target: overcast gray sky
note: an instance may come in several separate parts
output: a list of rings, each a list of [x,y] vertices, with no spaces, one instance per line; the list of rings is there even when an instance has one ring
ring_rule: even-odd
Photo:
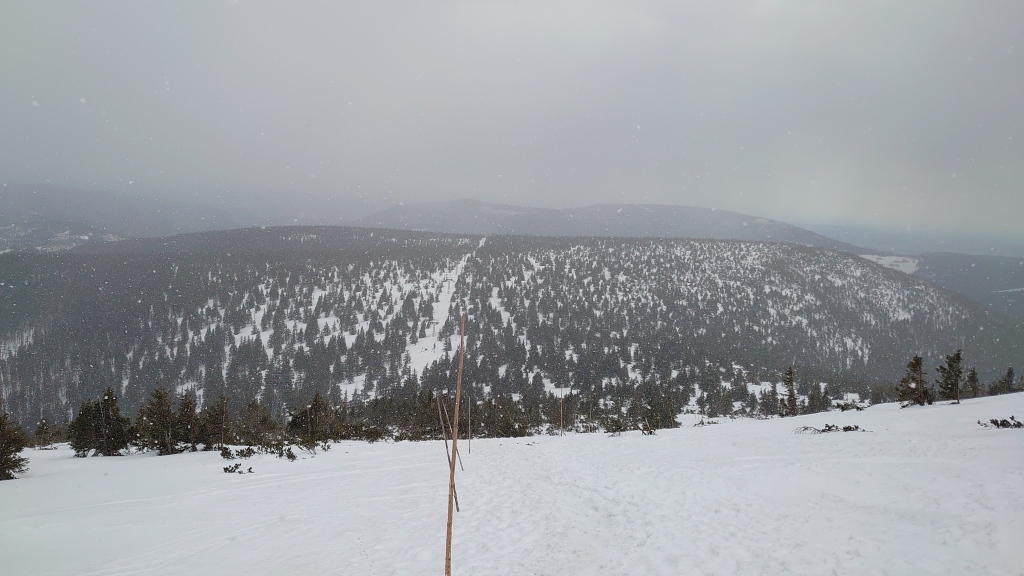
[[[915,0],[842,2],[765,0],[709,1],[382,2],[126,1],[55,2],[7,0],[0,19],[0,180],[11,184],[37,183],[171,195],[226,190],[345,198],[353,194],[405,201],[464,198],[553,207],[612,202],[653,202],[715,207],[792,221],[947,229],[1024,238],[1022,178],[1024,103],[1024,2]]]

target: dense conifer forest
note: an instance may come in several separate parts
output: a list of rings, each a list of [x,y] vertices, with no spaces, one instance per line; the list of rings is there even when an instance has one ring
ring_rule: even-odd
[[[954,294],[850,255],[795,245],[732,241],[592,238],[478,237],[326,227],[241,230],[109,243],[66,254],[0,254],[0,386],[6,411],[29,430],[42,418],[60,428],[113,393],[124,415],[136,420],[160,389],[167,395],[164,403],[187,418],[220,405],[232,421],[264,421],[264,428],[287,430],[290,422],[309,420],[310,405],[327,406],[330,433],[335,437],[439,438],[438,395],[447,399],[458,367],[458,318],[467,314],[464,410],[472,411],[473,434],[505,436],[566,429],[670,428],[686,405],[709,415],[778,415],[778,392],[771,389],[793,365],[803,411],[824,409],[848,391],[876,400],[896,399],[896,385],[909,358],[920,355],[929,369],[956,348],[984,379],[995,379],[1013,364],[1019,341],[1014,321],[988,313]]]

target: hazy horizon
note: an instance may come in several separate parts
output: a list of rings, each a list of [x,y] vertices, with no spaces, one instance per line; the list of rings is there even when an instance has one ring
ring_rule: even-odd
[[[0,128],[0,182],[10,186],[44,186],[105,191],[190,202],[212,196],[286,208],[327,203],[372,208],[396,203],[462,199],[554,208],[610,203],[668,204],[723,209],[787,222],[1024,239],[1017,215],[1024,212],[1020,183],[1023,80],[1017,28],[1024,6],[1015,2],[867,2],[846,5],[756,0],[685,6],[665,1],[619,4],[576,0],[538,4],[483,2],[308,3],[283,5],[265,2],[35,2],[12,5],[0,23]]]

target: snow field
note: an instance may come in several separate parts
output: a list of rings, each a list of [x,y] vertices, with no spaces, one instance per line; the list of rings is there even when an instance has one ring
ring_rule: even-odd
[[[904,273],[912,276],[918,269],[920,264],[920,259],[908,257],[898,256],[866,255],[861,255],[861,257],[881,265]]]
[[[681,417],[684,427],[645,437],[633,432],[612,439],[602,434],[478,440],[460,445],[467,471],[457,474],[462,511],[455,516],[454,574],[953,574],[1020,575],[1024,566],[1024,432],[980,428],[975,421],[1024,414],[1024,393],[902,410],[892,403],[857,412],[832,412],[770,421],[720,420],[718,425],[693,428],[691,416]],[[120,574],[439,574],[443,571],[447,470],[442,442],[339,443],[329,451],[291,463],[266,456],[240,462],[254,474],[223,474],[224,461],[215,453],[75,459],[68,449],[29,452],[31,470],[21,479],[0,483],[0,572],[6,575]],[[820,426],[856,424],[871,432],[793,435],[798,426]]]

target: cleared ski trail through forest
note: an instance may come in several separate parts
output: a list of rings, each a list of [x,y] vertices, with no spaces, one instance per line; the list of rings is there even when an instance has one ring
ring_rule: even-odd
[[[682,428],[647,437],[633,431],[615,439],[601,434],[479,440],[460,445],[467,471],[458,473],[461,512],[455,516],[454,574],[1022,574],[1024,558],[1024,431],[983,429],[975,421],[1024,415],[1024,393],[901,410],[893,403],[858,412],[833,412],[769,421],[735,420],[695,429],[687,418]],[[6,575],[123,574],[440,574],[443,569],[447,469],[442,442],[350,443],[293,463],[259,455],[243,463],[253,474],[224,474],[218,453],[76,459],[68,449],[28,452],[31,470],[21,479],[0,483],[0,572]],[[856,424],[870,431],[798,436],[795,427]]]

